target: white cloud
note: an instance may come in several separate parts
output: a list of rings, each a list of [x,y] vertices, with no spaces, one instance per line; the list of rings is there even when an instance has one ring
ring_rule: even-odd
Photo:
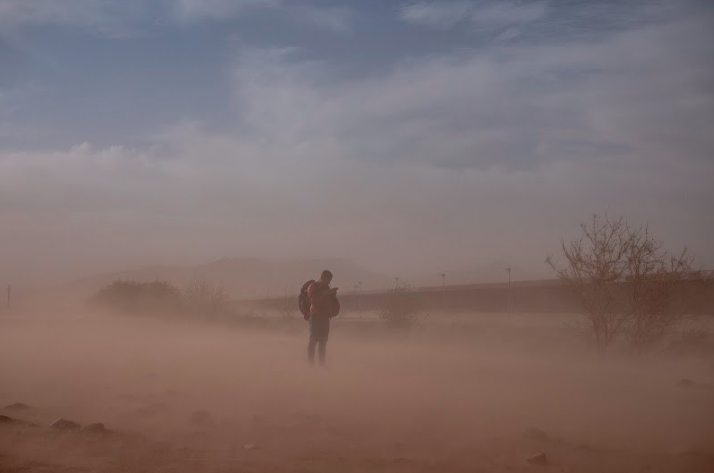
[[[85,19],[98,15],[98,10],[101,4],[93,0],[69,0],[62,2],[50,0],[27,0],[23,1],[9,0],[0,0],[0,22],[5,23],[49,23],[53,22],[64,23],[81,23]]]
[[[112,0],[0,0],[0,23],[8,25],[15,24],[60,24],[76,26],[93,26],[126,22],[142,19],[152,21],[150,11],[167,12],[179,19],[185,20],[232,17],[251,7],[274,7],[281,4],[281,0]]]
[[[493,28],[499,28],[530,23],[544,18],[547,10],[547,1],[540,1],[529,3],[517,3],[501,0],[487,3],[470,1],[439,0],[439,1],[420,2],[402,6],[399,12],[399,17],[404,21],[415,24],[441,29],[453,27],[460,23],[467,21],[472,22],[480,27]]]
[[[207,19],[217,20],[230,18],[234,18],[250,8],[273,8],[280,7],[284,4],[282,0],[177,0],[169,3],[171,10],[175,17],[183,21],[191,21]]]
[[[354,20],[354,13],[350,10],[344,7],[322,8],[303,6],[288,8],[285,12],[293,21],[313,27],[340,32],[351,32]]]
[[[706,21],[688,19],[668,25],[642,28],[594,42],[560,45],[501,47],[457,55],[432,58],[401,65],[388,74],[352,81],[332,82],[330,69],[323,64],[298,62],[280,52],[244,56],[238,71],[238,96],[250,131],[287,144],[299,140],[323,142],[333,140],[351,144],[349,150],[359,159],[424,162],[441,166],[484,167],[495,165],[516,168],[533,166],[546,161],[615,158],[638,155],[664,156],[687,148],[687,155],[703,160],[713,142],[706,130],[714,125],[711,109],[711,91],[697,85],[711,82],[714,76],[702,59],[712,53],[710,43],[700,39],[712,36]]]
[[[191,22],[205,20],[227,20],[234,19],[251,9],[266,9],[282,16],[295,23],[317,28],[339,32],[350,32],[353,20],[354,12],[344,7],[319,7],[281,0],[180,0],[173,5],[172,15],[178,20],[184,22]]]
[[[29,25],[59,24],[65,26],[85,28],[106,36],[117,37],[131,36],[139,34],[152,24],[168,20],[183,24],[188,24],[205,21],[218,21],[235,19],[250,11],[262,9],[283,16],[296,23],[318,28],[340,32],[349,32],[354,14],[349,9],[342,7],[318,7],[281,0],[20,0],[0,0],[0,29]]]
[[[545,17],[548,4],[544,1],[522,4],[511,3],[507,1],[500,1],[475,9],[471,18],[478,26],[493,27],[499,27],[530,23],[536,21],[540,20]]]
[[[113,0],[0,0],[0,30],[19,26],[30,25],[58,24],[68,26],[86,28],[106,36],[117,37],[131,36],[138,33],[140,25],[153,20],[150,13],[151,2],[146,2],[138,0],[127,0],[120,2]]]
[[[448,28],[452,27],[460,22],[470,15],[473,10],[473,6],[470,2],[462,1],[432,1],[430,2],[421,2],[402,6],[399,13],[400,18],[406,22],[438,28]]]

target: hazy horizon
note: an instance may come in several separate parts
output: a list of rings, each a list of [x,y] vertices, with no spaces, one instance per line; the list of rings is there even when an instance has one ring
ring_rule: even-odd
[[[578,236],[579,224],[595,213],[623,216],[636,225],[645,225],[674,252],[688,245],[702,267],[714,267],[714,219],[712,215],[714,164],[714,3],[705,1],[406,1],[239,0],[125,1],[103,0],[0,0],[0,284],[46,284],[144,266],[201,264],[227,257],[271,259],[340,258],[391,277],[512,265],[515,279],[551,277],[543,259],[558,248],[560,239]]]

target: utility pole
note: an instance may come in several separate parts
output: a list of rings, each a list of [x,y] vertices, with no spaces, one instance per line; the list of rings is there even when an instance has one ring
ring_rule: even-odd
[[[396,277],[394,278],[396,283],[395,285],[395,289],[398,289],[399,287],[399,280],[400,278],[398,277]]]
[[[361,295],[362,285],[362,281],[358,281],[357,290],[357,302],[358,312],[362,313],[361,312]]]
[[[511,269],[512,269],[509,265],[506,269],[506,270],[508,274],[508,313],[510,319],[511,313]]]
[[[442,299],[443,297],[442,304],[443,308],[441,309],[444,311],[446,310],[447,302],[447,296],[445,283],[446,273],[443,272],[439,274],[442,278]]]

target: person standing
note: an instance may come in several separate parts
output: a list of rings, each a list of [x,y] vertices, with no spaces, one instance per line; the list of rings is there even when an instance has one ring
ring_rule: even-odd
[[[308,346],[308,360],[310,364],[314,364],[315,354],[316,347],[318,351],[318,357],[320,365],[324,365],[326,360],[326,347],[329,335],[330,325],[330,319],[339,313],[339,303],[336,297],[337,288],[331,288],[330,285],[334,276],[328,269],[321,273],[320,279],[310,284],[307,291],[310,304],[309,326],[310,330],[310,336]]]

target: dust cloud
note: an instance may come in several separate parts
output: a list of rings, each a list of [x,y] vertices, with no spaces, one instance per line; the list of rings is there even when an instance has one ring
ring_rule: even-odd
[[[711,471],[714,466],[714,391],[707,384],[714,380],[714,366],[710,359],[673,357],[654,360],[597,359],[571,335],[562,320],[545,314],[515,314],[511,317],[465,313],[459,322],[454,315],[448,323],[424,323],[416,332],[396,334],[381,329],[378,321],[348,313],[335,320],[328,348],[328,365],[324,368],[310,368],[305,361],[307,334],[301,318],[291,331],[249,329],[232,325],[114,317],[77,310],[70,313],[5,314],[0,319],[0,403],[6,422],[0,423],[0,471],[387,471],[530,471],[541,467],[527,460],[542,453],[549,468],[559,471]],[[60,417],[85,425],[101,421],[108,431],[58,430],[48,426]],[[681,379],[695,380],[694,386],[681,386]],[[354,327],[372,325],[369,334]]]

